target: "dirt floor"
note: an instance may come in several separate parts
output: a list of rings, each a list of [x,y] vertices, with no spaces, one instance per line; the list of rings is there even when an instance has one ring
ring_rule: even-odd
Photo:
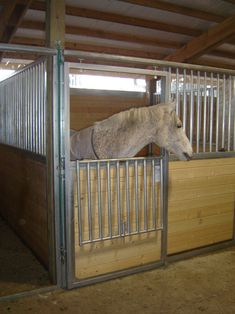
[[[49,285],[48,272],[44,268],[38,261],[34,256],[30,250],[22,243],[16,235],[0,217],[0,297],[11,294],[17,293],[34,289],[38,289]]]
[[[194,314],[199,313],[222,314],[235,314],[235,247],[171,264],[166,267],[147,272],[86,287],[69,291],[58,291],[10,301],[5,301],[0,303],[0,314],[11,313],[19,314],[28,313],[69,313],[88,314],[92,313],[109,314],[138,314],[143,313],[150,314]]]

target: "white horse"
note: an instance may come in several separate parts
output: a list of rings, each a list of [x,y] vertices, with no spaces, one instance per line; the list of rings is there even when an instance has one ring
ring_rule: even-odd
[[[145,146],[151,143],[155,143],[160,147],[164,148],[173,153],[181,160],[187,160],[191,159],[193,151],[190,143],[182,127],[182,123],[176,113],[175,108],[175,103],[162,103],[157,105],[147,107],[135,108],[115,114],[104,120],[96,123],[92,126],[78,131],[71,131],[70,139],[71,147],[71,160],[82,159],[101,159],[133,157]]]

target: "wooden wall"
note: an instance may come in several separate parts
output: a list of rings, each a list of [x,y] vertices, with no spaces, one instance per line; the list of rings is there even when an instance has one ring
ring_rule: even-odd
[[[93,90],[85,90],[71,89],[70,100],[70,123],[72,129],[79,130],[92,125],[95,121],[100,121],[116,113],[129,109],[133,107],[139,107],[147,105],[145,93],[107,91]]]
[[[168,227],[168,254],[171,254],[205,246],[227,240],[232,239],[233,234],[235,191],[235,158],[225,158],[221,159],[212,159],[198,160],[187,162],[170,162],[169,171],[169,197],[168,202],[169,206],[168,211],[169,213],[168,218],[169,222]]]
[[[0,213],[19,236],[43,263],[47,268],[48,264],[48,243],[46,193],[46,168],[45,161],[42,157],[39,161],[37,156],[9,146],[4,145],[0,145],[0,203]]]

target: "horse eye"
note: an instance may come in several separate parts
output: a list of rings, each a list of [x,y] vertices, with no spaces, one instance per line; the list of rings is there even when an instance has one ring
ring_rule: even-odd
[[[180,123],[178,123],[177,126],[177,128],[182,128],[182,124]]]

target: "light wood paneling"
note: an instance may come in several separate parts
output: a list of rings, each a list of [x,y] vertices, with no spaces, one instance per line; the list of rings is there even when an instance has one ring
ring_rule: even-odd
[[[169,171],[169,198],[168,202],[169,206],[168,211],[169,215],[168,236],[168,254],[180,252],[196,248],[231,239],[233,235],[234,203],[235,197],[235,158],[225,158],[221,159],[197,160],[188,163],[182,162],[170,162]]]
[[[39,159],[36,155],[4,145],[0,145],[0,191],[0,213],[19,236],[45,265],[48,266],[48,241],[47,218],[46,193],[46,169],[45,160],[42,158]]]

